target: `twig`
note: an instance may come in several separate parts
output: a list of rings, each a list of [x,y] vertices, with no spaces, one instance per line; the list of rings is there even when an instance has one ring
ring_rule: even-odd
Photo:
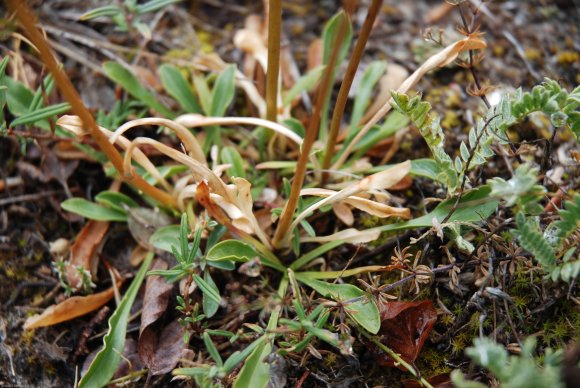
[[[290,195],[282,212],[272,243],[273,248],[279,248],[287,243],[287,236],[296,209],[301,190],[303,185],[310,152],[318,134],[326,93],[330,88],[332,79],[333,71],[330,70],[334,68],[338,58],[340,43],[345,36],[347,24],[345,18],[341,18],[341,21],[335,42],[335,47],[331,54],[319,89],[317,98],[312,117],[311,117],[301,149],[300,155],[297,164],[293,182],[292,183]]]
[[[478,147],[483,134],[485,133],[488,126],[498,115],[495,115],[487,121],[481,131],[478,135],[475,143],[470,153],[468,160],[466,161],[459,193],[453,206],[445,218],[441,222],[442,225],[448,222],[454,212],[456,211],[463,194],[466,182],[467,182],[467,176],[469,169],[470,164],[475,156],[476,151]]]
[[[478,91],[482,90],[481,85],[477,73],[475,69],[473,57],[474,50],[469,50],[469,67]],[[467,33],[469,34],[473,33],[475,16],[471,18],[471,23],[469,26],[468,24],[462,8],[462,3],[460,3],[458,7],[462,21],[462,22]],[[488,109],[492,106],[491,105],[488,100],[484,93],[480,97],[485,104]]]
[[[280,61],[280,48],[281,34],[282,12],[281,0],[269,0],[268,23],[268,56],[267,63],[266,86],[266,101],[267,107],[266,118],[270,121],[277,122],[277,110],[278,92]]]
[[[374,23],[381,7],[383,0],[373,0],[368,10],[366,18],[361,29],[360,34],[355,46],[352,54],[336,100],[330,127],[330,131],[324,155],[324,159],[322,165],[322,169],[327,170],[330,166],[336,143],[349,92],[351,87],[357,70]],[[322,185],[328,179],[328,173],[323,173],[322,178]]]
[[[57,194],[60,194],[64,191],[60,190],[54,190],[52,191],[48,191],[40,193],[28,194],[0,199],[0,206],[3,206],[15,203],[32,201]]]

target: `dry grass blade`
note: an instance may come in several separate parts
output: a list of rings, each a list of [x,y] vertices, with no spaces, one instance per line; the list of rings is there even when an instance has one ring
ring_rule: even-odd
[[[370,242],[376,240],[380,235],[380,231],[374,230],[363,230],[361,231],[353,228],[349,228],[333,234],[326,236],[301,236],[301,242],[309,242],[322,243],[341,240],[345,242],[345,243],[358,244]]]
[[[250,193],[250,183],[241,178],[234,180],[234,185],[227,185],[209,168],[187,155],[153,139],[145,137],[140,137],[133,140],[125,155],[124,165],[126,173],[133,173],[131,163],[133,153],[139,145],[146,144],[152,146],[165,155],[189,168],[194,179],[198,184],[191,187],[187,185],[184,189],[189,188],[186,195],[179,197],[182,199],[190,195],[195,191],[195,196],[199,193],[199,184],[203,183],[212,191],[206,196],[208,201],[217,206],[232,220],[230,223],[239,231],[249,234],[255,233],[264,245],[270,246],[267,236],[262,232],[252,210],[253,203]],[[178,198],[180,193],[174,193]]]
[[[298,226],[300,222],[322,206],[332,204],[343,201],[356,194],[362,192],[385,189],[397,183],[409,173],[411,166],[410,161],[406,161],[383,171],[374,174],[364,178],[358,182],[352,184],[340,191],[334,193],[326,197],[320,201],[310,206],[297,216],[291,225],[289,230],[292,230]]]
[[[189,155],[199,162],[207,165],[207,163],[202,147],[190,131],[184,126],[178,122],[162,118],[142,118],[138,119],[132,120],[119,127],[109,139],[110,142],[114,144],[120,136],[128,130],[132,128],[144,125],[153,125],[164,126],[174,131],[182,142]]]
[[[386,205],[382,203],[355,196],[350,196],[337,203],[347,204],[372,215],[383,218],[394,216],[406,219],[410,219],[410,210],[407,208],[398,208]],[[336,191],[327,189],[313,188],[309,188],[301,190],[301,196],[308,195],[328,197],[337,193]]]
[[[162,176],[153,164],[141,150],[135,148],[133,156],[136,162],[140,165],[154,178],[163,186],[165,190],[169,192],[171,191],[171,187],[167,181]],[[57,120],[57,124],[67,131],[79,136],[89,135],[90,133],[85,130],[79,117],[70,115],[64,115]],[[118,136],[117,142],[125,151],[130,147],[131,141],[122,136]],[[103,127],[99,126],[99,130],[109,138],[113,136],[113,132]]]
[[[486,48],[486,42],[477,34],[473,34],[463,39],[448,46],[444,49],[431,57],[426,61],[410,76],[405,80],[397,90],[398,93],[406,93],[428,72],[436,68],[445,66],[454,61],[461,52]],[[374,125],[391,110],[392,97],[374,115],[357,134],[349,144],[336,162],[331,167],[332,170],[338,170],[344,163],[352,151],[354,147],[371,128]]]
[[[264,127],[272,130],[284,136],[293,141],[298,145],[302,144],[303,139],[293,131],[282,125],[265,119],[245,117],[208,117],[197,114],[187,114],[179,116],[174,120],[176,122],[190,128],[217,125],[223,126],[232,125],[251,125],[257,127]]]

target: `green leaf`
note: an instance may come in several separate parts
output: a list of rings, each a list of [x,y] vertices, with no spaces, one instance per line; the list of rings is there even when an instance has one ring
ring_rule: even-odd
[[[131,198],[121,193],[110,191],[103,191],[95,196],[95,201],[99,203],[114,209],[124,212],[126,212],[124,205],[130,207],[138,207],[138,204]]]
[[[344,11],[340,11],[329,20],[324,27],[322,36],[323,46],[323,64],[328,64],[332,52],[336,44],[336,40],[339,32],[341,22],[347,23],[346,32],[340,44],[338,57],[336,62],[337,66],[343,62],[350,46],[352,38],[352,26],[347,15]],[[330,71],[334,71],[334,69],[329,69]]]
[[[165,89],[181,106],[187,113],[202,113],[202,109],[189,83],[184,77],[177,67],[169,64],[163,64],[158,71],[161,81]]]
[[[521,208],[531,202],[537,202],[541,200],[546,190],[542,185],[536,184],[538,177],[539,169],[531,166],[530,164],[521,164],[516,170],[514,176],[507,181],[498,177],[488,180],[492,190],[491,195],[506,201],[506,206],[510,207],[517,203]]]
[[[167,118],[171,118],[176,117],[174,113],[158,101],[154,95],[146,89],[132,73],[124,67],[116,62],[108,61],[103,64],[103,70],[106,76],[119,85],[132,96]]]
[[[80,16],[79,20],[84,21],[94,19],[100,17],[111,17],[118,14],[122,14],[122,10],[118,6],[114,5],[108,5],[110,6],[105,6],[97,8],[86,13]]]
[[[8,109],[14,116],[18,116],[29,113],[29,107],[35,94],[23,84],[9,77],[4,77],[2,81],[2,85],[7,87],[6,96],[6,102]]]
[[[149,253],[146,257],[139,271],[113,314],[108,321],[109,327],[108,331],[103,340],[103,347],[96,356],[90,365],[87,371],[80,380],[79,387],[101,387],[106,385],[112,377],[118,366],[121,360],[121,354],[125,345],[126,330],[130,314],[131,308],[153,258],[153,253]]]
[[[235,65],[229,65],[218,77],[213,88],[211,100],[211,116],[220,117],[224,116],[227,108],[231,103],[233,101],[235,89],[235,73],[236,69]]]
[[[316,85],[320,79],[322,75],[326,65],[321,65],[312,69],[304,75],[298,79],[289,91],[284,95],[283,100],[283,104],[284,106],[288,105],[298,96],[303,92],[312,90]]]
[[[335,240],[337,241],[332,241],[322,245],[305,254],[290,265],[291,270],[297,270],[304,266],[313,260],[319,257],[325,253],[344,243],[344,240]]]
[[[193,273],[193,278],[196,283],[200,289],[203,293],[203,295],[219,305],[220,300],[221,302],[221,297],[219,293],[219,290],[212,280],[212,285],[198,275]]]
[[[338,50],[336,61],[333,68],[326,67],[325,72],[330,72],[330,80],[334,81],[337,69],[344,60],[349,49],[352,38],[352,26],[349,18],[344,11],[340,11],[326,24],[322,34],[323,48],[323,64],[327,65],[334,49]],[[327,90],[319,90],[318,93],[323,93],[323,101],[319,131],[319,139],[325,142],[327,135],[327,124],[330,99],[334,82],[330,83]],[[346,23],[346,29],[344,34],[341,38],[339,42],[337,41],[339,33],[342,27],[343,23]]]
[[[446,222],[480,222],[490,216],[496,209],[499,203],[498,200],[490,196],[491,189],[486,184],[476,189],[470,191],[463,195],[450,219]],[[441,222],[445,219],[455,204],[456,198],[453,197],[441,203],[429,213],[409,221],[381,226],[374,228],[370,230],[379,230],[383,232],[411,229],[426,227],[432,227],[434,218]]]
[[[206,79],[200,76],[193,75],[193,81],[196,93],[198,97],[202,108],[205,115],[211,115],[212,95],[208,87]]]
[[[137,6],[136,10],[138,14],[143,14],[156,11],[165,7],[172,4],[180,2],[182,0],[153,0],[146,2],[147,3],[137,5]]]
[[[215,345],[211,339],[210,335],[206,332],[204,332],[203,335],[203,339],[205,346],[213,360],[215,361],[217,366],[221,368],[223,365],[223,361],[220,355],[218,350]]]
[[[386,61],[372,61],[367,67],[364,72],[357,89],[350,123],[349,138],[350,140],[351,133],[355,131],[361,119],[362,118],[372,96],[373,88],[384,73],[386,68]]]
[[[42,120],[50,118],[56,115],[59,115],[65,113],[70,110],[70,105],[67,103],[61,103],[42,108],[36,110],[22,115],[17,118],[10,123],[12,127],[19,125],[32,124]]]
[[[270,365],[263,360],[272,352],[272,346],[271,341],[261,341],[259,345],[255,348],[244,364],[233,385],[234,388],[262,388],[267,386],[270,376]]]
[[[222,241],[216,244],[206,253],[206,260],[212,262],[221,261],[225,261],[246,262],[258,256],[253,247],[243,242],[234,239]]]
[[[243,160],[241,156],[237,150],[233,147],[224,147],[221,151],[220,155],[222,163],[229,164],[232,166],[227,169],[228,176],[232,177],[238,177],[245,178],[246,176]]]
[[[333,284],[313,279],[303,276],[299,273],[296,273],[296,279],[310,287],[322,295],[333,299],[341,303],[344,303],[346,312],[352,319],[372,334],[376,334],[380,328],[381,323],[379,311],[376,305],[366,293],[354,285],[348,284]]]
[[[150,244],[157,249],[171,253],[172,253],[172,247],[178,247],[180,243],[180,225],[169,225],[156,229],[155,231],[149,240]]]
[[[62,208],[70,212],[78,214],[86,218],[101,221],[118,221],[123,222],[127,221],[127,213],[114,208],[110,208],[88,201],[83,198],[71,198],[61,203]]]
[[[555,264],[555,258],[554,251],[551,245],[544,239],[542,234],[539,230],[537,225],[530,219],[526,218],[522,212],[518,212],[516,216],[516,223],[517,229],[511,231],[512,233],[517,236],[519,242],[522,247],[531,253],[534,257],[548,272],[552,270]]]
[[[207,270],[204,274],[204,279],[206,284],[210,291],[210,293],[203,291],[203,288],[197,283],[203,293],[202,299],[203,311],[207,318],[210,318],[215,315],[219,307],[221,299],[218,287],[217,286],[211,277],[210,273]],[[217,296],[217,300],[213,298]]]
[[[571,200],[566,201],[564,205],[564,209],[560,209],[559,212],[561,219],[560,221],[556,221],[555,224],[558,230],[557,234],[560,239],[565,239],[572,233],[580,228],[580,194],[575,194]]]

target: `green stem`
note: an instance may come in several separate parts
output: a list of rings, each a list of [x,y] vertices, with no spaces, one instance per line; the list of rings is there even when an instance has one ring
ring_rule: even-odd
[[[323,185],[329,176],[327,171],[330,166],[339,131],[348,97],[349,92],[369,37],[373,26],[383,1],[384,0],[373,0],[368,10],[366,18],[362,27],[351,57],[342,83],[338,94],[334,109],[330,127],[330,133],[328,138],[322,166],[323,172]]]
[[[276,306],[269,319],[267,329],[269,332],[273,332],[276,329],[282,308],[282,304],[281,303],[277,306]],[[278,296],[280,299],[282,301],[286,293],[289,282],[287,275],[284,275],[280,282],[278,289]]]
[[[430,388],[434,388],[431,384],[422,377],[419,377],[414,367],[402,359],[399,354],[398,354],[388,347],[382,343],[374,336],[362,330],[361,333],[383,351],[389,355],[397,364],[402,365],[406,369],[425,387]]]

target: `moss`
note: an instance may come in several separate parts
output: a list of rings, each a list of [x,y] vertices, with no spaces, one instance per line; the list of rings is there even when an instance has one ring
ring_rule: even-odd
[[[416,362],[418,368],[423,376],[430,377],[445,373],[450,372],[450,368],[447,364],[448,358],[446,353],[441,351],[434,348],[429,347],[423,349],[418,358]]]
[[[559,53],[557,57],[557,62],[562,65],[565,66],[569,66],[574,64],[578,62],[580,62],[580,55],[578,52],[574,51],[564,51],[560,53]]]

